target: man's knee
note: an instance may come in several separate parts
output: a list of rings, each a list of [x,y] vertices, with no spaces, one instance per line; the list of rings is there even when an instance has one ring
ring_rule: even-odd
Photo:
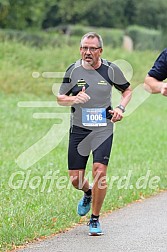
[[[78,170],[76,171],[70,171],[69,174],[72,185],[77,189],[82,189],[83,185],[83,177],[84,179],[83,171]]]
[[[99,163],[94,163],[93,166],[93,177],[96,178],[94,177],[98,175],[99,178],[106,176],[106,174],[107,166],[103,164]]]
[[[107,166],[100,163],[94,163],[93,167],[93,171],[94,183],[98,183],[98,187],[101,189],[103,189],[107,187],[106,174]]]

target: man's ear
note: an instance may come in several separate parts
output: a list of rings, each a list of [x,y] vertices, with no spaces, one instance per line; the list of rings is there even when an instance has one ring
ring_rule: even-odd
[[[100,54],[102,54],[103,50],[103,48],[100,48]]]

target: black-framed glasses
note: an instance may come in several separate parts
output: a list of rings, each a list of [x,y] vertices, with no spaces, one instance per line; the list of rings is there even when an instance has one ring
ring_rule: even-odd
[[[96,50],[102,48],[100,47],[81,47],[81,48],[85,53],[88,49],[90,52],[95,52]]]

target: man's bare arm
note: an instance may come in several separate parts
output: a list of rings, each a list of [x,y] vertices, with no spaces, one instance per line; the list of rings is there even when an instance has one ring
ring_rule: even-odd
[[[70,106],[74,104],[78,104],[80,103],[82,104],[87,102],[90,98],[86,93],[85,90],[85,86],[84,88],[83,86],[82,91],[79,92],[76,96],[60,95],[57,96],[57,101],[59,105],[64,106]]]
[[[162,95],[167,96],[167,83],[166,83],[162,81],[160,81],[148,75],[147,75],[144,82],[144,86],[145,90],[153,94],[161,93]]]

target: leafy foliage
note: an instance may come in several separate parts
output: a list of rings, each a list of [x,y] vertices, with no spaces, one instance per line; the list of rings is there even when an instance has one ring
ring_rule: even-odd
[[[80,0],[76,1],[70,0],[35,0],[37,1],[29,0],[0,0],[0,28],[24,29],[27,28],[34,29],[54,27],[59,25],[76,24],[80,24],[90,26],[120,28],[124,28],[130,25],[137,25],[144,26],[156,29],[167,29],[167,0],[147,0],[149,1],[141,0],[118,0]]]
[[[144,27],[138,26],[132,25],[134,26],[129,26],[126,31],[128,35],[132,38],[134,45],[134,49],[140,50],[144,50],[148,49],[153,50],[159,50],[162,45],[161,40],[162,42],[162,35],[160,31],[152,29],[149,29]]]

